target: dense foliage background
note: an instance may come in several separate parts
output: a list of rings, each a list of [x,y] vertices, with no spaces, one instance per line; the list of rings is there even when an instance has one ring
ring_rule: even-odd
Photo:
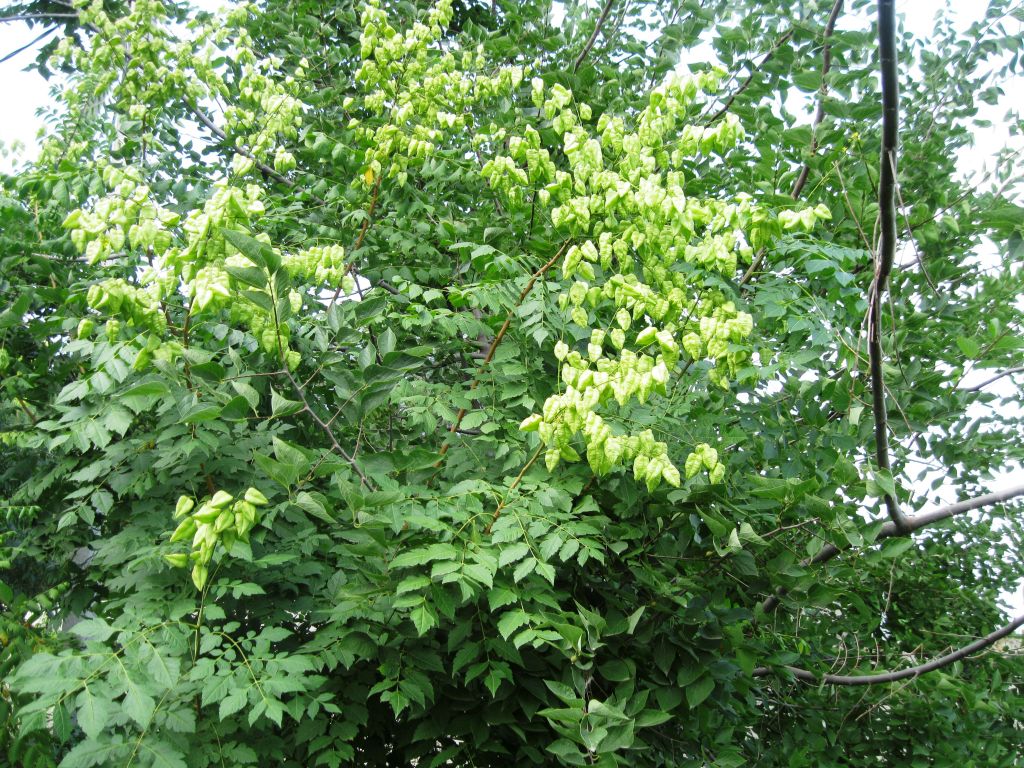
[[[979,103],[1001,107],[1014,142],[1022,124],[1007,84],[1021,73],[1021,6],[995,0],[966,32],[940,18],[928,40],[894,34],[896,60],[882,64],[873,4],[637,0],[600,2],[268,2],[233,5],[219,16],[159,0],[9,3],[0,16],[58,32],[38,62],[69,82],[39,161],[0,179],[0,750],[13,766],[480,765],[1017,765],[1024,750],[1024,668],[1004,599],[1021,581],[1021,484],[989,495],[992,476],[1020,472],[1024,229],[1018,149],[993,147],[986,174],[964,180],[955,160],[981,126]],[[899,148],[883,155],[882,73],[899,77]],[[895,264],[887,277],[888,233],[898,238]]]

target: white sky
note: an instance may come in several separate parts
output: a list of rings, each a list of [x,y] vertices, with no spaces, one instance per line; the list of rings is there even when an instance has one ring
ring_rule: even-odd
[[[0,126],[0,171],[9,171],[21,161],[34,159],[38,152],[38,136],[45,123],[39,111],[52,107],[55,102],[51,95],[51,85],[35,72],[23,71],[34,61],[39,43],[0,65],[0,90],[3,102],[3,117]],[[975,145],[960,154],[960,168],[964,175],[976,174],[991,166],[992,152],[1007,144],[1022,145],[1022,136],[1011,137],[1003,115],[1013,100],[1013,91],[1007,88],[1008,94],[997,107],[980,104],[979,116],[991,120],[992,127],[978,131]],[[928,37],[938,14],[946,13],[946,0],[904,0],[896,6],[910,31],[917,37]],[[44,30],[40,25],[30,29],[23,23],[0,23],[0,58],[27,44]],[[950,0],[951,12],[959,29],[965,29],[984,14],[987,3],[974,0]],[[996,490],[1020,483],[1024,478],[1024,471],[1017,467],[1008,470],[992,481],[989,489]],[[839,28],[848,28],[866,23],[867,16],[862,12],[853,17],[840,17]],[[987,390],[995,393],[1012,394],[1014,388],[1011,382],[1005,380]],[[973,386],[988,377],[992,371],[968,375],[962,386]],[[221,0],[201,0],[192,4],[212,11],[222,5]],[[1012,600],[1018,610],[1024,607],[1024,583]],[[1024,77],[1017,76],[1014,82],[1018,94],[1024,92]],[[954,501],[952,493],[944,494],[940,491],[938,497],[944,501]],[[596,13],[600,0],[590,0]],[[562,4],[555,2],[556,17]]]

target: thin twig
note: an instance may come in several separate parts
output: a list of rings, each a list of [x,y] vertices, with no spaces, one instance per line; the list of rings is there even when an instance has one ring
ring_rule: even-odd
[[[0,58],[0,64],[6,62],[37,43],[57,30],[59,26],[55,25],[46,30],[38,36],[28,43],[7,54],[2,58]]]
[[[825,100],[828,91],[827,76],[830,70],[832,61],[831,48],[831,38],[834,32],[835,26],[843,5],[843,0],[836,0],[829,17],[823,34],[823,61],[821,73],[821,82],[816,112],[811,128],[812,138],[810,157],[805,163],[791,191],[791,197],[797,199],[805,186],[810,172],[810,161],[816,153],[819,145],[817,135],[818,129],[823,121],[825,114]]]
[[[965,389],[964,391],[971,392],[977,392],[983,389],[989,385],[1005,377],[1018,373],[1024,372],[1024,366],[1017,366],[1003,371],[977,385]]]
[[[614,0],[607,0],[593,31],[587,42],[574,62],[573,73],[577,71],[592,49],[614,3]]]
[[[46,13],[44,14],[31,14],[17,15],[5,17],[0,17],[0,23],[26,21],[37,21],[54,18],[69,18],[73,19],[78,18],[79,13]]]
[[[261,172],[281,183],[292,188],[296,187],[296,183],[279,173],[273,168],[260,161],[246,147],[235,147],[235,151],[252,159]],[[188,105],[193,115],[218,138],[222,141],[226,139],[226,134],[199,108]],[[314,198],[319,204],[326,205],[326,202],[314,196]]]
[[[327,436],[334,450],[346,460],[360,479],[361,484],[371,490],[376,490],[374,484],[369,480],[355,461],[354,457],[346,452],[337,439],[330,425],[323,421],[312,408],[302,388],[289,371],[285,369],[279,372],[288,379],[303,404],[303,409]]]
[[[737,97],[739,96],[749,87],[756,76],[773,57],[780,47],[786,43],[793,35],[793,30],[791,29],[782,35],[765,55],[759,63],[752,68],[750,73],[741,85],[732,93],[724,104],[715,114],[708,118],[705,124],[709,125],[715,122],[727,113]]]
[[[507,332],[515,313],[532,289],[536,281],[546,273],[560,258],[568,246],[567,241],[551,259],[532,275],[516,301],[509,311],[503,324],[492,341],[482,363],[481,368],[485,367],[490,364],[499,345]],[[455,420],[449,428],[449,433],[457,432],[468,409],[464,407],[459,410]],[[442,446],[439,453],[442,458],[450,448],[450,444],[447,440]],[[476,389],[480,380],[475,377],[469,388],[470,393]],[[435,465],[435,468],[441,464],[440,458]]]
[[[383,176],[378,176],[374,186],[370,203],[366,212],[366,216],[363,222],[355,244],[352,250],[353,254],[359,251],[362,245],[370,225],[375,211],[378,199],[381,183]],[[343,286],[340,282],[332,298],[329,306],[333,307],[340,295]],[[346,266],[345,275],[353,270],[353,261]],[[358,279],[356,283],[358,287]]]
[[[812,139],[810,154],[792,188],[789,195],[795,200],[799,199],[809,177],[811,160],[818,150],[817,131],[825,115],[824,104],[828,89],[827,84],[827,76],[831,68],[832,61],[831,48],[831,39],[834,32],[836,23],[843,6],[843,0],[836,0],[829,15],[823,34],[823,46],[821,78],[818,101],[815,115],[811,128]],[[766,248],[761,248],[755,256],[751,264],[739,281],[741,286],[749,282],[760,267],[766,254]]]
[[[484,530],[484,535],[489,535],[493,525],[498,519],[505,506],[508,499],[511,494],[518,486],[529,469],[537,459],[545,446],[542,443],[537,449],[532,456],[522,468],[519,473],[510,485],[505,496],[498,505],[490,521]]]

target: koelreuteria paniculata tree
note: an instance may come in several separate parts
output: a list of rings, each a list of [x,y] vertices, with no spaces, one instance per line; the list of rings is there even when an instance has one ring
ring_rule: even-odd
[[[894,34],[891,2],[865,3],[667,3],[239,3],[212,14],[154,0],[93,3],[17,3],[3,15],[65,32],[40,55],[65,85],[38,160],[4,177],[0,208],[2,423],[2,747],[15,765],[876,765],[880,759],[1012,766],[1022,748],[1020,666],[1000,602],[1020,577],[1019,485],[985,496],[988,477],[1021,466],[1020,416],[1004,404],[1020,394],[1022,209],[1012,146],[994,157],[990,180],[964,181],[944,158],[969,142],[976,98],[997,105],[1019,67],[1021,12],[998,0],[964,33],[940,21],[926,45]],[[931,479],[963,502],[922,513]],[[892,267],[891,209],[906,259]],[[887,161],[897,184],[878,186]],[[800,92],[811,114],[792,114]]]

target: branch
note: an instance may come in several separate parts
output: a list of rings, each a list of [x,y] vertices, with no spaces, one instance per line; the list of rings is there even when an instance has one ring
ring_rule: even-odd
[[[833,6],[824,31],[823,40],[823,61],[821,73],[822,81],[819,90],[819,95],[815,117],[812,123],[812,131],[811,158],[816,154],[818,147],[817,130],[823,121],[825,113],[824,101],[828,91],[827,76],[830,70],[832,61],[831,48],[831,37],[834,31],[837,20],[843,6],[843,0],[836,0]],[[797,199],[805,186],[810,172],[810,157],[803,167],[800,174],[791,191],[791,197]]]
[[[374,185],[370,203],[366,211],[366,216],[362,224],[354,246],[352,250],[353,255],[361,248],[370,225],[377,205],[383,174],[378,176]],[[338,287],[333,295],[329,306],[332,308],[337,301],[343,288],[343,284],[339,283]],[[345,274],[351,272],[354,266],[354,262],[349,262],[345,270]]]
[[[346,460],[358,476],[362,485],[372,490],[376,490],[375,486],[365,475],[356,462],[353,456],[349,454],[342,448],[329,424],[322,420],[311,407],[303,389],[287,369],[283,369],[279,372],[288,379],[303,404],[303,409],[327,436],[334,450]]]
[[[769,62],[780,47],[791,38],[794,30],[790,29],[777,40],[777,41],[757,65],[753,67],[749,75],[736,91],[731,94],[723,106],[713,115],[707,120],[706,124],[709,125],[715,122],[723,116],[729,109],[737,97],[741,95],[750,85],[760,70]]]
[[[486,367],[492,360],[498,346],[504,337],[518,308],[532,289],[537,279],[544,275],[558,260],[567,248],[567,241],[551,259],[532,275],[513,306],[510,309],[503,324],[495,336],[490,345],[481,367]],[[449,429],[449,433],[454,433],[459,430],[461,423],[467,412],[467,408],[461,408],[455,420]],[[446,441],[440,449],[440,457],[444,456],[450,448],[450,443]],[[479,379],[475,377],[470,386],[469,391],[475,390],[479,383]],[[433,466],[437,467],[441,464],[441,459]]]
[[[1024,495],[1024,483],[1001,491],[994,492],[945,506],[932,511],[907,518],[907,530],[900,530],[894,522],[884,523],[873,543],[897,536],[907,535],[945,520],[974,510],[1004,502]],[[830,543],[814,556],[801,561],[801,567],[819,564],[833,559],[849,546],[840,547]],[[761,603],[760,609],[765,612],[773,610],[787,591],[781,588]]]
[[[823,47],[821,77],[821,82],[816,112],[811,126],[812,140],[810,151],[810,156],[805,163],[789,194],[795,200],[799,199],[809,177],[811,160],[818,150],[817,131],[824,118],[824,101],[828,91],[827,82],[827,76],[831,68],[832,61],[831,48],[831,39],[834,32],[838,17],[842,10],[844,0],[836,0],[832,8],[823,33]],[[763,262],[766,251],[763,247],[758,252],[750,266],[741,278],[739,284],[744,285],[750,281]]]
[[[971,392],[977,392],[983,389],[989,385],[1005,377],[1018,373],[1024,372],[1024,366],[1013,367],[997,374],[977,385],[965,389],[964,391]]]
[[[575,73],[589,54],[594,45],[599,34],[611,10],[614,0],[607,0],[593,31],[581,52],[577,57],[574,64],[573,71]]]
[[[80,15],[77,13],[46,13],[44,14],[29,14],[0,17],[0,23],[25,21],[32,22],[55,18],[65,18],[76,19]]]
[[[263,174],[288,187],[294,189],[298,186],[296,182],[282,175],[272,167],[262,162],[250,151],[244,147],[233,147],[235,151],[254,160],[256,166]],[[219,140],[223,141],[227,139],[226,134],[199,108],[190,104],[185,104],[199,122],[209,129]],[[311,193],[311,199],[321,206],[326,206],[328,202]]]
[[[880,238],[876,257],[875,274],[871,285],[868,329],[871,387],[872,391],[876,461],[880,470],[891,471],[883,373],[883,353],[881,343],[881,298],[891,271],[896,248],[896,210],[895,199],[899,110],[899,101],[895,31],[895,0],[878,0],[878,19],[883,116],[882,121],[882,141],[878,198],[879,204]],[[908,532],[906,518],[893,495],[885,492],[883,499],[890,518],[902,532]]]
[[[1024,614],[1009,623],[972,643],[943,656],[917,666],[895,671],[864,675],[844,675],[826,674],[818,675],[808,670],[790,666],[783,667],[796,678],[806,682],[848,686],[868,685],[894,682],[909,678],[914,678],[949,665],[992,645],[1024,625]],[[761,677],[773,674],[776,670],[769,667],[758,667],[753,670],[753,677]]]
[[[59,27],[55,25],[46,30],[38,36],[28,43],[16,49],[0,58],[0,64],[1,64],[13,58],[22,52],[31,47],[51,34],[56,31]]]

